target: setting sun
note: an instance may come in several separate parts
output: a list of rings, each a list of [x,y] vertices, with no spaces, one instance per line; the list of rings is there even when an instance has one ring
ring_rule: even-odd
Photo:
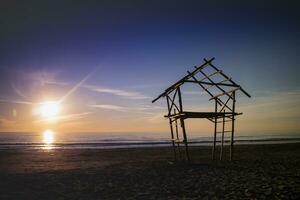
[[[54,117],[58,115],[60,110],[59,104],[56,102],[46,102],[42,104],[40,108],[40,112],[41,116],[45,118],[49,118]]]

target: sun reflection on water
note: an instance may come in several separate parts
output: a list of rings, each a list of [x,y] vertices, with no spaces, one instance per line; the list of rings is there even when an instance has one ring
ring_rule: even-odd
[[[43,149],[45,149],[49,150],[53,148],[53,145],[55,133],[51,130],[47,129],[49,130],[45,130],[43,133],[43,140],[44,146],[43,144]]]

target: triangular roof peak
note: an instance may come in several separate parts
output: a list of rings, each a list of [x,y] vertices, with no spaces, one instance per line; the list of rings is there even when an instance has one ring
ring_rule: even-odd
[[[211,96],[210,100],[214,99],[218,100],[218,97],[225,95],[230,96],[231,93],[235,91],[239,90],[243,93],[248,97],[252,97],[238,84],[231,79],[233,78],[228,77],[223,71],[218,69],[215,65],[212,64],[212,62],[215,58],[214,57],[210,59],[203,59],[204,63],[203,64],[199,66],[195,66],[195,69],[192,71],[187,71],[187,75],[182,78],[173,84],[169,87],[162,93],[156,98],[151,102],[153,103],[155,102],[162,97],[165,97],[172,92],[185,83],[193,83],[197,84],[205,91]],[[214,88],[219,89],[220,93],[213,95],[211,91],[210,93],[210,88]],[[213,76],[219,76],[224,80],[216,82],[212,79]],[[211,68],[213,73],[207,74],[202,70],[206,68]],[[202,75],[202,79],[196,79],[195,75],[200,73]],[[225,87],[230,89],[225,89]]]

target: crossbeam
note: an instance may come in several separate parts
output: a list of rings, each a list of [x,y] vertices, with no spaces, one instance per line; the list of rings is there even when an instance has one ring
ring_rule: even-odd
[[[223,83],[228,81],[226,78],[225,80],[215,83],[217,85],[222,86],[236,87],[239,85],[234,86],[236,85],[230,84],[225,84]],[[205,88],[208,89],[212,87],[216,85],[213,84],[212,84],[207,87]]]
[[[169,109],[169,112],[168,113],[170,114],[172,110],[173,106],[174,105],[178,111],[179,112],[180,111],[178,107],[175,103],[175,101],[176,95],[178,91],[177,89],[173,95],[172,100],[167,94],[167,98],[171,101],[171,105]]]
[[[234,87],[238,87],[239,85],[232,84],[228,84],[220,82],[215,83],[202,81],[189,80],[185,80],[184,82],[191,83],[198,83],[206,85],[215,86],[217,85],[222,86]],[[189,71],[188,73],[190,73]],[[206,89],[208,89],[207,87]]]
[[[236,83],[225,74],[222,72],[220,73],[224,78],[229,79],[231,80],[229,80],[232,84],[236,84]],[[241,86],[240,89],[247,97],[251,98],[251,95],[245,91]],[[218,71],[220,71],[216,66],[211,63],[208,64],[213,68]],[[204,58],[203,60],[206,62],[207,62],[207,59]]]
[[[189,79],[191,76],[192,75],[196,74],[197,73],[201,70],[208,66],[209,66],[209,64],[216,58],[211,58],[210,60],[206,60],[204,64],[203,64],[197,68],[192,72],[191,71],[191,75],[189,74],[185,76],[181,79],[172,85],[168,88],[156,98],[151,102],[153,103],[155,102],[162,97],[166,96],[168,94],[178,87],[183,84],[185,80]]]
[[[214,81],[207,75],[202,71],[199,72],[212,83],[214,83]],[[227,94],[225,90],[218,85],[215,86],[220,90],[230,98],[232,97],[228,94]],[[216,71],[216,73],[223,73],[221,72],[223,71],[220,70]]]
[[[217,74],[222,73],[222,70],[219,70],[211,74],[207,75],[203,74],[205,73],[201,71],[199,72],[202,73],[205,77],[200,80],[201,81],[208,79],[213,76]]]
[[[213,96],[213,95],[209,90],[205,89],[205,87],[199,82],[198,81],[193,75],[191,77],[195,80],[193,81],[197,81],[197,83],[198,83],[201,88],[202,86],[202,90],[203,88],[212,98]],[[220,106],[222,104],[217,100],[217,102]],[[191,72],[187,71],[188,74],[191,74]]]
[[[216,118],[225,116],[226,117],[235,115],[239,115],[241,113],[225,112],[189,112],[183,111],[185,112],[181,112],[174,114],[166,115],[163,117],[170,118],[189,118],[213,118],[217,117]]]
[[[240,89],[240,87],[238,87],[231,90],[227,91],[226,91],[220,94],[216,95],[209,99],[212,100],[224,95],[229,95],[229,93],[231,93],[235,91]]]
[[[229,107],[227,105],[230,99],[233,99],[229,97],[228,98],[221,109],[220,112],[222,112],[225,108],[226,107],[230,110],[232,111],[233,110]]]

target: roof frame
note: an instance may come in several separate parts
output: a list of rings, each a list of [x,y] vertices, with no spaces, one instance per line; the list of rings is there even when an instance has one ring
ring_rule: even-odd
[[[195,68],[192,72],[188,71],[187,72],[188,74],[170,86],[162,93],[152,101],[152,103],[156,102],[159,99],[166,96],[171,93],[179,87],[185,83],[196,83],[205,91],[211,96],[210,100],[214,99],[218,99],[219,105],[224,104],[222,101],[220,104],[218,96],[219,97],[225,95],[231,98],[231,93],[235,91],[239,90],[248,97],[251,98],[250,94],[245,91],[242,87],[225,74],[214,65],[213,66],[212,62],[215,58],[214,57],[210,59],[203,59],[204,63],[201,65],[197,67],[198,66],[193,67]],[[208,89],[212,87],[214,87],[218,89],[221,93],[216,95],[213,95]],[[214,82],[211,77],[216,76],[214,75],[219,75],[225,79],[223,80],[218,82]],[[214,70],[214,72],[208,75],[204,72],[202,70],[206,68],[209,67]],[[203,78],[199,80],[194,76],[199,73],[202,74]],[[228,87],[233,87],[233,89],[228,90],[224,90],[221,86]],[[208,87],[204,87],[203,85],[208,85]],[[225,82],[229,82],[230,83],[225,83]]]

